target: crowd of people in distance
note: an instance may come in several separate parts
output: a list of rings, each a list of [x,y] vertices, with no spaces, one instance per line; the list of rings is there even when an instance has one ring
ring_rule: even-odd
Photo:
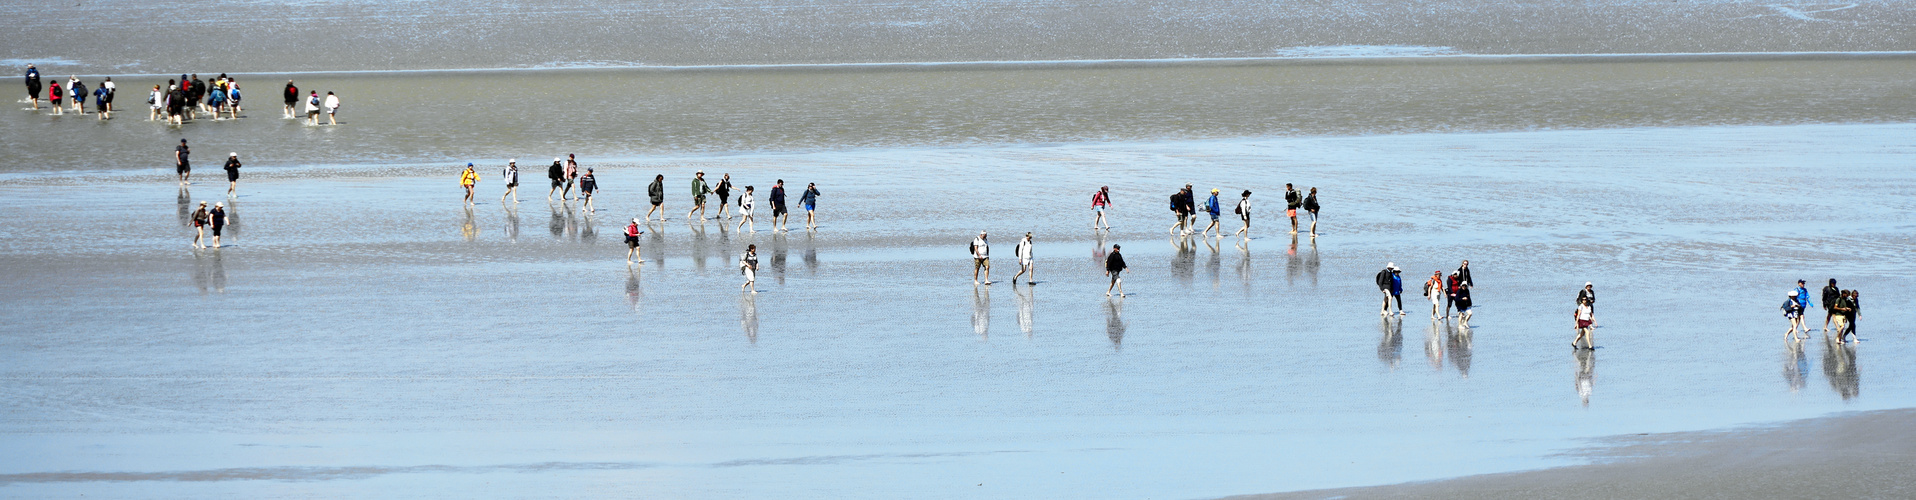
[[[1829,333],[1833,322],[1836,329],[1835,342],[1840,343],[1861,341],[1856,336],[1856,321],[1860,308],[1859,292],[1855,290],[1845,290],[1838,287],[1836,279],[1831,278],[1821,292],[1822,306],[1825,310],[1825,321],[1822,329],[1825,334]],[[1816,306],[1810,300],[1805,280],[1798,280],[1796,288],[1789,291],[1785,303],[1781,306],[1785,319],[1790,325],[1783,338],[1799,342],[1810,338],[1810,329],[1803,323],[1808,308]]]
[[[173,125],[180,125],[203,116],[209,116],[215,121],[241,118],[243,95],[238,80],[223,73],[209,81],[196,74],[181,74],[178,79],[170,79],[164,84],[154,84],[145,98],[149,108],[148,121],[163,121]],[[34,111],[39,109],[43,91],[54,115],[64,115],[68,106],[77,114],[86,114],[89,98],[100,120],[110,119],[114,111],[117,86],[111,77],[105,77],[91,91],[78,76],[70,76],[63,87],[59,80],[43,85],[41,72],[34,64],[28,64],[24,77],[28,101]],[[337,95],[330,91],[322,98],[316,90],[305,101],[306,122],[310,125],[318,125],[320,112],[325,112],[329,124],[337,125],[336,114],[341,104]],[[293,119],[301,98],[300,91],[290,79],[284,90],[284,118]]]

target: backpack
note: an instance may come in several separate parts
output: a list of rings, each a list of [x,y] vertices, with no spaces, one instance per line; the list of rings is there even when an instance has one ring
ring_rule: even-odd
[[[319,97],[317,95],[313,95],[309,100],[309,105],[315,108],[319,106],[321,102]]]
[[[1376,283],[1381,289],[1388,289],[1391,283],[1390,276],[1390,271],[1387,269],[1379,272],[1375,277]]]
[[[1170,196],[1170,210],[1174,212],[1178,212],[1181,208],[1180,199],[1179,195],[1175,194]]]
[[[1243,204],[1241,203],[1234,207],[1234,214],[1243,215]]]

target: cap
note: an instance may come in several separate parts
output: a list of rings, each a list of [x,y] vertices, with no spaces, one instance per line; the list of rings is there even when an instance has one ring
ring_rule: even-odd
[[[469,167],[475,166],[474,165],[474,164],[469,162],[467,165]]]
[[[1216,188],[1215,188],[1211,190],[1211,193],[1216,194],[1220,192],[1220,190]]]
[[[1806,281],[1802,279],[1799,279],[1798,282],[1799,284],[1803,284],[1807,282]]]
[[[1790,290],[1787,294],[1792,297],[1798,296],[1798,292],[1795,290]]]
[[[230,155],[228,156],[235,157],[237,156],[237,152],[232,152],[228,154]]]
[[[555,164],[557,162],[561,162],[562,160],[561,158],[557,157],[555,157],[554,160]]]
[[[1585,286],[1593,286],[1593,283],[1591,282],[1587,282],[1586,281]]]

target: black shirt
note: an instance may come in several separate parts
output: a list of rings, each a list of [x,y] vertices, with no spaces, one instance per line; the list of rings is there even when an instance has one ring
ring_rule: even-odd
[[[236,174],[238,169],[242,166],[240,161],[235,157],[229,157],[223,168],[229,172]]]
[[[285,104],[289,106],[296,104],[299,99],[299,89],[291,83],[286,85],[283,95]]]
[[[1118,251],[1113,251],[1108,255],[1105,265],[1107,272],[1119,272],[1125,270],[1127,267],[1124,260]]]
[[[190,149],[187,145],[182,144],[176,148],[177,160],[177,164],[185,165],[189,163]]]

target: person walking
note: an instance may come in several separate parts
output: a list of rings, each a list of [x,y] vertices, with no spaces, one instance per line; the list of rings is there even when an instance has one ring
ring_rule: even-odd
[[[40,95],[42,91],[42,81],[40,71],[32,64],[28,64],[24,76],[24,80],[29,100],[34,110],[39,110]]]
[[[743,194],[739,197],[738,210],[741,219],[738,225],[738,230],[743,230],[749,225],[752,227],[751,232],[755,232],[754,211],[754,187],[749,185],[745,186]]]
[[[229,81],[228,84],[227,98],[229,115],[229,119],[237,119],[238,115],[242,110],[241,105],[242,94],[239,86],[236,81]]]
[[[114,96],[117,92],[117,87],[110,77],[104,77],[101,87],[106,90],[106,106],[105,110],[109,112],[118,110],[113,106]]]
[[[70,77],[68,90],[70,99],[68,99],[72,106],[76,114],[84,115],[89,94],[85,85],[77,77]]]
[[[970,244],[969,250],[974,260],[974,285],[980,284],[991,285],[989,278],[990,267],[989,258],[989,246],[986,232],[982,230]],[[984,280],[981,282],[979,277],[982,271]]]
[[[109,107],[111,100],[111,89],[103,85],[95,89],[93,93],[96,107],[96,115],[99,120],[105,120],[110,119],[110,111]]]
[[[1800,301],[1804,295],[1795,290],[1789,290],[1787,300],[1781,306],[1785,320],[1790,324],[1784,336],[1784,340],[1791,340],[1800,341],[1808,338],[1806,328],[1801,328],[1805,331],[1803,337],[1797,337],[1799,329],[1802,325],[1802,315],[1805,309]]]
[[[1463,260],[1456,272],[1459,278],[1464,285],[1474,287],[1474,281],[1469,266],[1470,264],[1468,260]]]
[[[516,159],[509,159],[508,165],[502,170],[502,180],[506,185],[506,189],[500,198],[503,203],[509,196],[513,203],[518,203],[516,196],[516,188],[518,184],[519,170],[516,164]]]
[[[1317,188],[1313,187],[1309,189],[1309,193],[1305,198],[1302,205],[1310,217],[1310,223],[1309,232],[1312,237],[1317,235],[1316,228],[1317,226],[1319,206],[1317,198]]]
[[[1092,226],[1094,230],[1099,230],[1102,224],[1102,230],[1109,232],[1109,227],[1105,212],[1110,204],[1108,190],[1108,186],[1101,186],[1099,190],[1092,195],[1092,208],[1094,212],[1094,220]]]
[[[732,185],[729,180],[729,173],[727,174],[722,174],[721,181],[713,188],[713,193],[718,199],[720,203],[719,216],[720,220],[728,220],[732,217],[727,212],[730,200],[730,194],[732,191]]]
[[[1843,343],[1846,336],[1854,343],[1860,343],[1860,339],[1857,335],[1857,318],[1860,313],[1860,292],[1856,290],[1848,290],[1844,292],[1843,304],[1843,324],[1839,329],[1837,343]]]
[[[1035,285],[1035,270],[1032,252],[1033,238],[1032,233],[1027,232],[1014,248],[1014,255],[1018,259],[1020,270],[1014,276],[1012,282],[1015,286],[1019,277],[1025,276],[1028,272],[1030,276],[1027,280],[1027,285]]]
[[[329,122],[329,125],[337,125],[336,114],[341,105],[340,99],[334,93],[329,91],[327,94],[324,105]]]
[[[640,236],[645,232],[640,229],[640,220],[637,218],[633,218],[630,223],[624,230],[624,242],[628,247],[628,265],[634,263],[634,257],[638,258],[637,262],[642,264],[644,262],[640,253]]]
[[[817,229],[815,212],[816,208],[817,200],[820,194],[814,183],[808,183],[807,189],[801,195],[801,204],[807,213],[806,222],[808,230],[814,231]]]
[[[1461,280],[1456,272],[1454,271],[1447,277],[1445,291],[1446,295],[1445,312],[1444,317],[1447,319],[1452,316],[1451,311],[1456,308],[1457,291],[1461,284]]]
[[[1472,285],[1467,281],[1460,281],[1456,291],[1456,303],[1459,319],[1459,326],[1465,328],[1469,327],[1468,323],[1472,316],[1472,309],[1473,305],[1471,295]]]
[[[210,221],[210,217],[208,207],[206,201],[201,201],[196,209],[191,216],[191,222],[196,232],[192,245],[195,249],[204,248],[203,242],[205,239],[205,227]]]
[[[176,169],[180,184],[185,185],[190,185],[190,156],[191,152],[186,139],[182,138],[175,151]]]
[[[759,261],[756,251],[756,244],[748,245],[744,254],[741,256],[739,265],[741,272],[745,277],[745,281],[741,286],[741,291],[745,291],[749,289],[751,294],[756,294],[755,281],[756,270],[758,269]]]
[[[698,219],[701,223],[706,220],[705,209],[706,196],[712,192],[705,180],[703,171],[696,171],[694,179],[691,182],[691,188],[694,199],[694,207],[687,214],[688,221],[694,213],[699,215]]]
[[[223,228],[227,225],[227,214],[222,203],[216,202],[213,206],[212,210],[208,213],[208,217],[212,230],[212,235],[213,248],[218,248],[222,247],[221,241]]]
[[[1121,246],[1114,243],[1105,260],[1105,274],[1111,279],[1107,289],[1107,297],[1111,296],[1113,288],[1117,291],[1118,297],[1123,297],[1124,293],[1122,287],[1121,274],[1127,267],[1120,253]]]
[[[593,204],[595,194],[599,187],[592,169],[587,167],[585,174],[580,178],[579,183],[581,192],[580,196],[583,200],[582,207],[589,212],[597,212]]]
[[[1576,335],[1572,343],[1573,349],[1594,349],[1593,327],[1594,323],[1593,302],[1579,299],[1573,315]],[[1579,346],[1580,341],[1583,345]]]
[[[551,186],[548,193],[548,202],[552,201],[553,194],[558,193],[565,184],[564,177],[564,169],[560,158],[555,157],[548,168],[548,176]],[[561,197],[563,200],[563,193]]]
[[[469,205],[473,203],[474,199],[474,192],[476,183],[479,179],[472,163],[469,163],[462,172],[460,178],[460,183],[465,191],[464,202]]]
[[[323,102],[317,91],[311,91],[310,95],[306,103],[306,113],[308,125],[313,126],[317,126],[320,112]]]
[[[658,174],[655,179],[648,187],[648,193],[650,206],[644,220],[650,221],[654,212],[657,212],[661,221],[665,220],[666,216],[662,206],[664,199],[664,187],[663,174]]]
[[[226,91],[220,87],[219,83],[215,83],[210,89],[207,97],[206,106],[211,112],[215,121],[220,120],[226,105]]]
[[[1810,293],[1806,288],[1806,280],[1799,279],[1797,283],[1798,287],[1790,292],[1794,303],[1794,315],[1792,323],[1792,331],[1800,332],[1803,340],[1809,338],[1808,328],[1804,323],[1804,317],[1809,308],[1814,306],[1810,299]]]
[[[1189,217],[1192,209],[1188,208],[1191,204],[1190,200],[1193,196],[1190,186],[1187,185],[1170,197],[1170,208],[1177,220],[1167,231],[1177,235],[1189,235]]]
[[[569,154],[564,163],[563,176],[565,184],[561,192],[561,199],[578,199],[578,197],[569,194],[574,187],[580,175],[579,170],[579,166],[575,158]],[[556,157],[554,161],[559,161]],[[660,217],[663,218],[663,212]]]
[[[60,115],[64,114],[63,100],[64,94],[60,84],[57,80],[50,83],[48,87],[48,94],[50,103],[55,115]]]
[[[1386,267],[1375,276],[1376,284],[1384,295],[1381,315],[1390,316],[1389,311],[1392,299],[1396,300],[1400,316],[1404,314],[1401,298],[1402,288],[1401,270],[1392,263],[1387,263]]]
[[[299,93],[300,89],[294,84],[294,81],[289,79],[283,90],[283,99],[284,103],[283,110],[283,119],[294,119],[296,110],[300,95]]]
[[[240,160],[237,156],[237,152],[231,152],[223,167],[229,182],[229,188],[228,193],[230,197],[236,196],[236,184],[239,177],[239,171],[242,165]]]
[[[1431,319],[1434,321],[1441,319],[1440,313],[1446,294],[1446,289],[1441,271],[1434,271],[1432,276],[1425,282],[1423,291],[1424,295],[1432,304],[1432,312]]]
[[[1831,277],[1828,281],[1827,286],[1822,289],[1821,296],[1826,313],[1825,323],[1823,329],[1823,333],[1829,333],[1831,319],[1836,316],[1834,309],[1835,304],[1840,299],[1842,294],[1837,285],[1837,280]]]
[[[1579,290],[1576,302],[1580,304],[1586,304],[1592,309],[1592,316],[1594,316],[1594,311],[1595,295],[1592,282],[1586,282],[1585,286]]]
[[[769,200],[772,205],[772,222],[774,226],[773,232],[788,231],[785,227],[789,213],[787,207],[787,200],[782,178],[776,181],[769,195]]]
[[[1210,224],[1200,232],[1200,235],[1210,235],[1212,230],[1216,230],[1215,237],[1220,239],[1222,236],[1220,219],[1221,209],[1218,197],[1220,190],[1216,188],[1211,190],[1210,195],[1205,204],[1205,210],[1210,216]]]
[[[1299,226],[1297,216],[1297,212],[1302,203],[1302,198],[1298,191],[1295,190],[1292,184],[1286,182],[1285,187],[1285,198],[1287,205],[1286,213],[1291,225],[1290,234],[1297,234]]]
[[[164,107],[166,99],[166,91],[159,85],[154,85],[150,91],[147,101],[149,108],[149,121],[156,121],[165,119]]]
[[[1248,239],[1249,235],[1248,231],[1251,226],[1252,217],[1250,197],[1253,192],[1246,190],[1242,192],[1241,198],[1234,210],[1241,220],[1243,226],[1234,235],[1241,236]]]

